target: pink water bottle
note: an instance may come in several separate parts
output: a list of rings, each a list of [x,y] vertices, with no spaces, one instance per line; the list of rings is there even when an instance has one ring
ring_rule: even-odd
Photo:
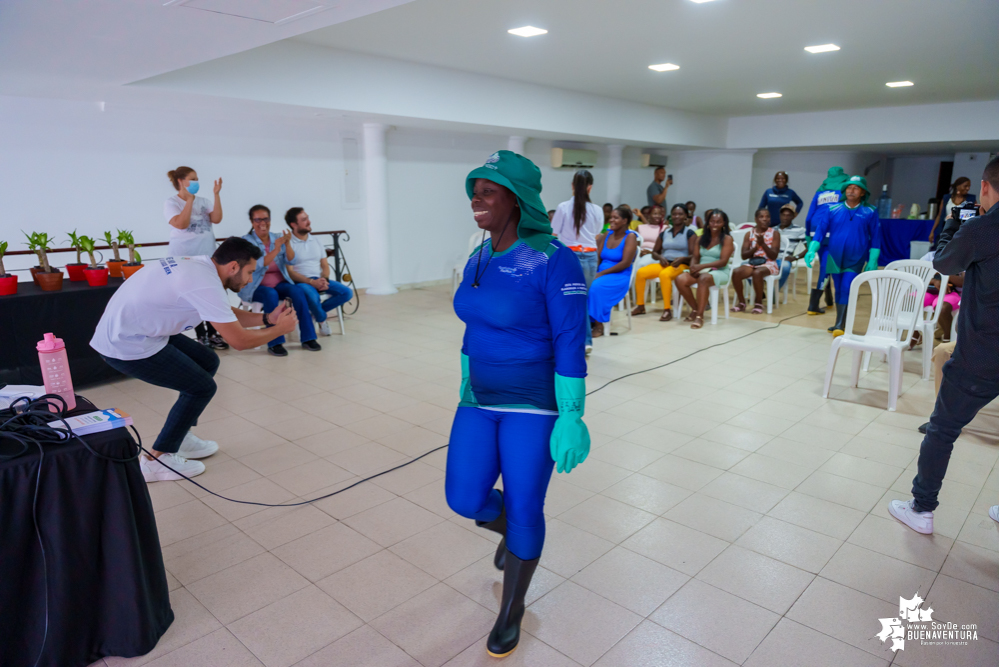
[[[45,333],[43,339],[37,345],[44,385],[46,393],[59,395],[65,400],[68,411],[75,409],[76,403],[67,354],[63,340],[55,337],[53,333]]]

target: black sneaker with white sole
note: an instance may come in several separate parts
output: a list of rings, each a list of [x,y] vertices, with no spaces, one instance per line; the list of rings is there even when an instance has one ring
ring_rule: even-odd
[[[216,333],[208,336],[208,341],[211,348],[217,350],[225,350],[229,348],[229,345],[225,341],[220,334]]]
[[[322,349],[320,344],[315,340],[306,341],[302,342],[302,347],[307,350],[312,351],[319,351]]]
[[[274,356],[280,357],[284,357],[288,356],[288,352],[281,343],[276,345],[268,347],[268,353]]]

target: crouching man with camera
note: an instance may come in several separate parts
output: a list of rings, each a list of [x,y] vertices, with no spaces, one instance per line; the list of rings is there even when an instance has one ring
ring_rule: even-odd
[[[920,450],[917,475],[913,481],[913,499],[908,501],[892,500],[888,511],[898,520],[919,533],[933,534],[933,515],[954,444],[963,429],[983,407],[999,396],[999,156],[988,163],[982,177],[979,215],[970,207],[955,207],[940,237],[934,259],[934,267],[941,275],[954,275],[965,271],[961,315],[958,321],[956,348],[952,357],[943,367],[943,375],[936,401]],[[999,523],[999,505],[990,508],[990,517]]]

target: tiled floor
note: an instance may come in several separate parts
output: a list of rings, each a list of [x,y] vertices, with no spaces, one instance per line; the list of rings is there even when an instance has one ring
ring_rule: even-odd
[[[848,358],[839,367],[831,400],[819,396],[830,344],[827,317],[799,319],[607,386],[588,398],[586,415],[594,444],[590,459],[569,475],[555,475],[548,496],[548,539],[529,599],[522,645],[503,665],[626,667],[741,664],[754,666],[999,665],[999,527],[986,514],[999,499],[999,414],[993,405],[958,441],[944,487],[934,537],[918,536],[888,516],[886,501],[907,496],[921,437],[915,430],[932,408],[933,384],[919,380],[919,353],[906,354],[905,390],[896,413],[885,412],[887,374],[877,363],[856,389],[847,388]],[[491,565],[495,537],[449,511],[443,492],[445,451],[308,507],[273,509],[223,502],[186,482],[150,484],[177,619],[152,654],[134,659],[107,658],[101,665],[425,667],[499,664],[487,657],[483,644],[497,610],[501,578]],[[317,355],[292,344],[290,357],[278,360],[260,351],[223,354],[218,394],[195,432],[222,444],[198,482],[230,497],[276,503],[318,497],[445,444],[456,402],[462,330],[444,287],[364,298],[344,337],[323,338]],[[734,317],[696,332],[679,323],[658,323],[658,309],[634,321],[634,329],[597,340],[589,365],[589,388],[761,329],[761,323],[803,311],[803,295],[768,318]],[[880,618],[898,616],[897,598],[918,592],[932,604],[936,619],[979,625],[979,640],[971,645],[924,648],[911,641],[896,656],[875,637]],[[85,392],[96,404],[128,410],[151,443],[172,401],[171,392],[127,380]]]

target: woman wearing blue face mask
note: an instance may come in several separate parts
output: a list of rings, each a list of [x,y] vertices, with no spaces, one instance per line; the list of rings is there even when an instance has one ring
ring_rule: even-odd
[[[211,256],[216,249],[216,241],[211,225],[221,223],[223,213],[219,194],[222,186],[222,178],[214,182],[214,203],[203,197],[195,197],[199,190],[198,175],[193,168],[181,166],[166,173],[177,193],[164,202],[164,215],[170,226],[169,254],[174,257]],[[195,328],[199,342],[215,349],[227,349],[228,345],[209,323],[202,323]]]

